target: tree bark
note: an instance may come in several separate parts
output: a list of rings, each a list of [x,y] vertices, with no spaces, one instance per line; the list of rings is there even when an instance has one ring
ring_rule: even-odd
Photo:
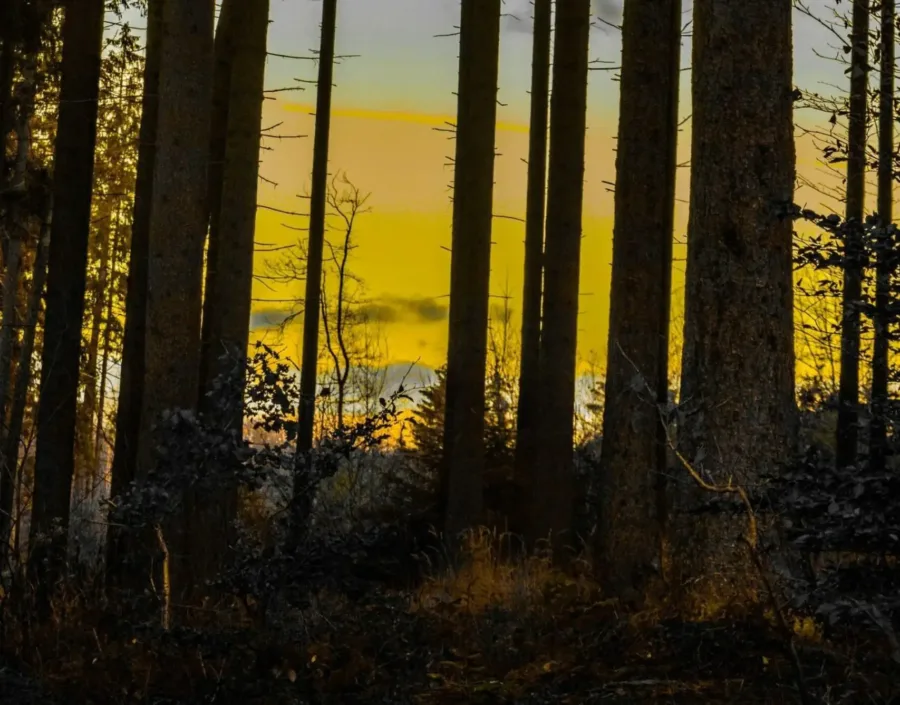
[[[556,6],[553,81],[550,108],[550,144],[544,276],[543,330],[541,336],[541,422],[538,436],[540,455],[534,470],[528,538],[531,543],[550,538],[554,549],[560,549],[569,541],[574,507],[573,447],[575,386],[584,169],[590,15],[590,0],[569,0]]]
[[[162,28],[164,0],[148,0],[147,32],[137,170],[131,232],[129,271],[126,290],[124,334],[116,416],[110,494],[114,498],[123,494],[135,478],[144,384],[150,215],[153,196],[153,181],[157,147],[160,63],[162,58]],[[123,576],[123,561],[128,552],[123,536],[115,525],[110,524],[107,537],[106,576],[108,585],[115,586]]]
[[[692,165],[681,396],[684,414],[677,435],[683,453],[703,481],[721,487],[730,485],[748,487],[758,483],[761,474],[792,460],[797,426],[794,390],[792,223],[782,212],[793,196],[795,161],[792,114],[792,45],[790,0],[757,0],[752,3],[734,3],[727,0],[698,0],[694,4]],[[753,542],[742,504],[732,493],[738,513],[692,514],[701,504],[716,498],[682,467],[672,477],[674,503],[671,520],[673,553],[672,590],[685,612],[715,613],[735,602],[756,597],[755,570],[741,536]]]
[[[232,69],[235,59],[236,41],[245,28],[238,32],[232,27],[240,27],[242,23],[233,21],[236,0],[223,0],[215,34],[214,53],[214,66],[210,136],[209,180],[208,186],[209,228],[207,244],[203,315],[201,334],[200,395],[206,395],[215,376],[217,356],[222,354],[221,349],[216,350],[213,341],[213,322],[220,318],[215,309],[218,302],[210,293],[216,286],[218,264],[220,260],[219,250],[220,230],[223,201],[223,185],[229,124],[230,97],[232,80]],[[201,397],[199,406],[204,409],[205,403]]]
[[[890,348],[888,308],[890,301],[889,239],[886,231],[876,258],[876,281],[873,354],[872,369],[872,417],[870,427],[870,466],[875,472],[884,470],[887,450],[886,421],[889,399],[888,389]],[[894,95],[895,49],[895,0],[881,0],[881,67],[879,103],[878,214],[881,228],[890,228],[893,218]]]
[[[540,416],[539,408],[541,315],[547,162],[549,94],[551,38],[551,0],[534,0],[534,30],[532,56],[531,109],[530,121],[525,236],[525,251],[519,389],[516,420],[515,475],[518,486],[524,489],[531,486],[532,463],[535,457],[537,429]],[[524,528],[525,517],[515,517],[513,529],[518,532]]]
[[[868,54],[869,0],[854,0],[852,19],[852,35],[851,80],[849,105],[846,191],[846,220],[850,228],[846,236],[842,307],[841,352],[837,433],[837,463],[840,468],[856,463],[858,448],[860,333],[863,266],[862,230],[865,202],[866,136],[867,127],[869,58]]]
[[[314,487],[311,463],[318,364],[322,270],[328,178],[328,158],[330,134],[332,85],[336,30],[337,0],[324,0],[323,7],[317,90],[316,115],[310,202],[309,230],[303,324],[303,331],[298,429],[292,512],[293,543],[297,544],[303,540],[311,513]]]
[[[10,411],[8,428],[1,441],[0,450],[4,454],[0,458],[0,566],[7,567],[7,554],[13,522],[13,505],[19,467],[19,451],[28,397],[28,392],[32,377],[32,359],[35,343],[35,337],[42,304],[49,252],[52,215],[52,199],[48,193],[46,211],[43,215],[40,237],[33,267],[33,277],[29,298],[20,356],[19,369],[16,376]]]
[[[218,244],[214,253],[217,259],[209,262],[207,283],[204,327],[209,333],[206,350],[207,387],[200,406],[205,415],[221,431],[243,437],[245,373],[250,323],[261,126],[269,12],[269,0],[244,0],[234,11],[235,26],[242,28],[234,39],[228,114],[227,144],[222,181],[221,211],[218,220]],[[221,493],[216,492],[212,501],[197,505],[203,508],[191,519],[201,564],[195,563],[198,573],[211,578],[224,560],[237,511],[237,487],[224,482]]]
[[[443,473],[444,531],[452,542],[462,530],[476,526],[482,519],[483,497],[485,388],[488,317],[497,95],[498,87],[500,0],[463,0],[461,8],[458,91],[453,206],[450,297]]]
[[[179,410],[196,411],[199,392],[200,341],[203,249],[208,223],[207,195],[213,60],[213,4],[208,0],[167,0],[163,9],[163,50],[161,59],[156,153],[153,176],[148,265],[144,384],[136,479],[144,480],[157,463],[160,436],[155,430],[163,412]],[[173,600],[186,599],[196,584],[193,566],[194,557],[186,519],[194,509],[187,496],[177,515],[164,523],[164,538],[170,552]]]
[[[41,393],[37,421],[37,443],[30,537],[31,554],[29,563],[45,608],[49,592],[65,563],[71,486],[74,470],[74,449],[82,323],[84,312],[88,243],[90,230],[94,151],[96,137],[104,10],[104,0],[72,0],[66,7],[63,29],[63,55],[59,114],[54,157],[54,212],[47,278],[47,300],[41,368]]]
[[[662,565],[662,531],[667,440],[659,406],[668,402],[668,355],[681,37],[681,0],[630,0],[624,11],[619,125],[616,158],[615,215],[608,356],[598,497],[600,502],[597,563],[609,592],[621,598],[644,597]]]

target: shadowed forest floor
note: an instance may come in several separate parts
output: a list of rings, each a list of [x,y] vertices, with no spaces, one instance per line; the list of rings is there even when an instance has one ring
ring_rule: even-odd
[[[251,704],[312,703],[483,704],[494,703],[802,703],[785,637],[765,615],[733,622],[684,623],[650,612],[627,616],[586,578],[560,575],[540,565],[509,567],[493,562],[483,568],[428,582],[413,592],[374,588],[352,598],[323,590],[300,606],[271,608],[263,626],[232,610],[194,612],[191,627],[175,627],[166,633],[154,626],[139,628],[102,614],[72,612],[56,630],[29,633],[30,645],[19,643],[22,658],[5,660],[0,667],[0,701],[5,705],[33,703],[244,703]],[[845,634],[824,639],[810,621],[795,620],[795,640],[810,697],[814,703],[900,703],[900,667],[891,661],[887,645]]]

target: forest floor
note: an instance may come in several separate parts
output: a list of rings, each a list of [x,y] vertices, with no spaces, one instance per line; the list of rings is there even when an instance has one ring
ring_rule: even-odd
[[[0,704],[229,703],[255,705],[298,703],[385,703],[431,705],[572,703],[649,704],[727,703],[741,705],[803,703],[786,636],[767,618],[691,623],[672,620],[658,613],[625,614],[587,578],[560,574],[538,564],[508,566],[489,560],[481,568],[430,581],[412,591],[374,590],[354,599],[323,590],[302,608],[281,608],[278,618],[268,615],[265,626],[219,612],[198,613],[191,627],[138,630],[95,613],[73,612],[53,629],[29,634],[29,644],[18,643],[18,657],[0,660]],[[795,621],[794,643],[802,665],[809,703],[900,703],[900,667],[891,661],[886,646],[845,635],[826,641],[810,621]]]

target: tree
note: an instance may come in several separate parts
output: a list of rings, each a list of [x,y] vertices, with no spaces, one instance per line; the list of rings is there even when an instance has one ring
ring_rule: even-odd
[[[837,464],[842,467],[855,463],[858,449],[859,373],[862,284],[864,263],[862,232],[865,203],[866,146],[869,57],[869,0],[854,0],[852,20],[849,115],[846,188],[846,220],[854,223],[856,227],[849,228],[845,245],[846,263],[844,273],[842,310],[840,378],[837,432]]]
[[[783,208],[792,201],[795,167],[792,113],[791,0],[762,0],[752,3],[699,0],[694,5],[691,187],[680,417],[677,440],[697,477],[682,469],[672,480],[673,505],[671,528],[673,574],[671,583],[685,611],[718,611],[735,598],[755,598],[754,567],[739,536],[745,525],[741,515],[694,513],[711,495],[698,481],[719,488],[754,485],[764,473],[791,459],[795,440],[792,225]]]
[[[213,4],[207,0],[167,0],[164,6],[156,150],[153,178],[147,281],[145,359],[137,472],[137,479],[144,480],[155,463],[159,438],[154,431],[164,412],[178,410],[196,411],[199,391],[200,336],[203,248],[208,223],[207,190],[213,47]],[[172,565],[173,596],[186,596],[195,584],[193,559],[207,548],[195,542],[184,519],[194,511],[188,496],[179,514],[164,529],[165,539],[174,559]]]
[[[147,31],[142,96],[138,154],[125,307],[125,323],[120,370],[110,493],[112,497],[121,496],[136,477],[138,445],[143,400],[145,363],[147,296],[149,257],[150,218],[157,147],[160,68],[162,58],[163,8],[165,0],[149,0],[147,11]],[[120,533],[110,524],[107,541],[107,581],[114,585],[121,576],[122,561],[126,552]]]
[[[448,355],[441,500],[444,530],[451,541],[461,531],[480,522],[483,502],[485,380],[489,302],[490,256],[499,46],[500,0],[463,0],[461,6],[459,66],[454,176]]]
[[[544,277],[544,300],[540,355],[541,375],[540,397],[541,419],[538,436],[540,452],[532,473],[533,481],[530,500],[530,520],[527,535],[532,543],[550,536],[558,549],[571,527],[574,494],[573,445],[577,330],[584,171],[590,13],[590,0],[571,0],[556,7],[553,83],[550,107],[550,145]]]
[[[326,205],[328,185],[328,159],[331,117],[331,102],[336,30],[337,0],[324,0],[317,87],[316,117],[310,199],[309,236],[307,252],[307,272],[305,292],[299,409],[293,509],[294,515],[292,520],[295,542],[299,542],[304,535],[312,504],[312,489],[310,455],[312,451],[319,347],[318,340],[321,297],[322,265],[325,234]]]
[[[66,7],[63,29],[62,77],[59,114],[54,157],[54,206],[47,278],[47,299],[41,367],[40,404],[37,420],[37,448],[30,536],[31,555],[29,564],[37,584],[47,594],[65,562],[71,485],[74,472],[74,450],[82,323],[85,303],[86,271],[91,214],[91,201],[105,3],[101,0],[73,0]]]
[[[211,326],[217,318],[214,308],[217,297],[208,295],[216,286],[224,183],[223,185],[229,122],[232,67],[234,63],[235,37],[240,33],[233,30],[234,23],[233,19],[236,3],[232,0],[223,0],[216,28],[214,47],[214,67],[210,130],[208,194],[209,228],[207,243],[204,308],[201,337],[200,394],[204,398],[211,384],[220,350],[211,354],[213,347]],[[204,401],[201,397],[200,406],[204,408]]]
[[[534,31],[532,56],[531,111],[530,115],[523,300],[521,335],[521,353],[518,406],[516,420],[515,472],[522,486],[528,486],[532,460],[536,449],[536,433],[540,410],[538,406],[540,378],[540,343],[546,184],[551,33],[551,0],[534,0]]]
[[[889,250],[883,245],[876,256],[875,331],[872,366],[872,418],[870,428],[870,463],[874,471],[884,470],[887,443],[885,421],[888,405],[888,387],[890,348],[889,327],[890,275]],[[893,222],[894,112],[895,32],[895,0],[881,0],[881,80],[879,99],[878,214],[882,228],[888,228]]]
[[[636,0],[626,4],[624,16],[619,125],[616,160],[615,215],[610,321],[599,488],[598,563],[611,591],[623,598],[628,593],[644,596],[655,565],[659,568],[666,464],[666,437],[658,406],[668,402],[669,324],[681,37],[681,0]]]
[[[204,308],[204,328],[209,332],[204,351],[206,377],[200,407],[209,422],[219,430],[239,437],[243,436],[245,368],[249,338],[262,109],[269,13],[269,0],[244,1],[234,7],[233,21],[242,30],[235,33],[229,84],[228,123],[216,247],[209,250],[207,283]],[[204,502],[190,519],[193,536],[205,536],[206,551],[194,560],[197,573],[210,578],[221,565],[237,510],[237,492],[235,487],[225,487],[208,502]]]

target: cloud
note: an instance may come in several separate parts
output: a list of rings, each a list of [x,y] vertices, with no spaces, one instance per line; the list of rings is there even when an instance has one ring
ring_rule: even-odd
[[[252,312],[250,320],[250,330],[254,330],[272,328],[281,324],[287,318],[296,312],[290,309],[274,308],[266,308]]]
[[[444,321],[448,315],[448,306],[430,297],[416,298],[389,297],[362,305],[359,313],[370,322],[391,323],[415,323],[426,324]]]
[[[622,0],[592,0],[593,14],[601,19],[611,23],[618,24],[622,21],[623,7]]]

